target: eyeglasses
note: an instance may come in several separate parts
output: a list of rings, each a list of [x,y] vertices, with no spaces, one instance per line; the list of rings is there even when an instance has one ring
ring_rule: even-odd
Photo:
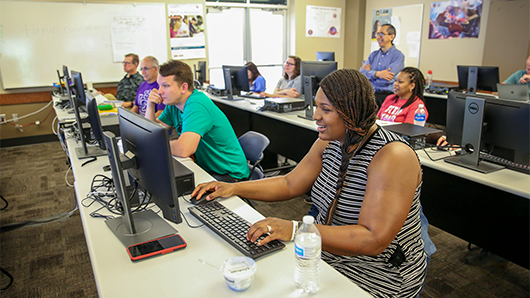
[[[125,61],[121,63],[124,65],[130,65],[134,63],[131,62]]]
[[[145,67],[142,68],[139,68],[140,71],[146,71],[146,72],[151,69],[155,67],[149,67],[151,68]]]
[[[389,34],[382,32],[378,32],[374,35],[381,37],[386,36],[384,35],[389,35]]]
[[[296,65],[290,62],[286,61],[285,64],[286,65],[291,66],[293,66]]]

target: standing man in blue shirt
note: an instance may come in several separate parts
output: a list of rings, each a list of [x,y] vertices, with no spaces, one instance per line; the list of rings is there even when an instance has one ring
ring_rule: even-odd
[[[394,46],[393,41],[396,36],[396,28],[390,24],[384,24],[379,28],[375,34],[380,49],[375,51],[370,54],[365,64],[361,67],[360,72],[364,74],[369,80],[374,90],[377,104],[379,108],[388,95],[393,94],[394,90],[393,85],[395,81],[394,77],[404,68],[404,54]]]

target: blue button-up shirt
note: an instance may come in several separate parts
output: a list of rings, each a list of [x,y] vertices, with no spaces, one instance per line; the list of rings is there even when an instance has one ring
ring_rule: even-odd
[[[400,51],[393,45],[392,47],[388,49],[386,53],[380,49],[372,52],[369,56],[366,62],[370,64],[371,70],[365,70],[361,68],[360,71],[362,73],[369,79],[375,92],[380,91],[384,91],[393,92],[393,85],[395,81],[395,76],[392,80],[388,81],[387,80],[375,77],[375,73],[378,71],[385,70],[390,67],[392,69],[390,71],[396,75],[404,68],[404,54]]]

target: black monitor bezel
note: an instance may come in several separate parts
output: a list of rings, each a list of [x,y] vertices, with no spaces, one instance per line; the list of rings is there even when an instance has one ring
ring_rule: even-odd
[[[463,132],[464,112],[466,98],[471,96],[481,98],[485,100],[484,114],[483,124],[484,123],[482,139],[480,149],[502,158],[521,164],[528,164],[528,160],[530,139],[530,103],[526,102],[520,102],[507,100],[473,94],[466,94],[458,92],[449,92],[447,97],[446,134],[449,143],[457,145],[461,145]]]
[[[457,65],[457,71],[458,77],[459,89],[463,90],[467,90],[469,67],[477,67],[477,90],[496,92],[497,90],[497,84],[500,81],[499,76],[499,67],[493,66],[477,66],[461,65]]]
[[[136,168],[128,170],[129,174],[138,182],[140,186],[152,194],[154,201],[162,211],[164,218],[173,222],[178,223],[182,222],[179,206],[177,189],[174,175],[173,162],[169,142],[169,129],[158,123],[148,119],[122,107],[118,107],[118,113],[121,139],[124,152],[131,151],[135,157]]]
[[[313,86],[315,92],[318,88],[318,85],[323,78],[338,68],[338,63],[335,61],[301,61],[300,68],[301,84],[299,94],[305,94],[304,85],[304,76],[316,76],[316,81],[317,87]],[[312,96],[315,96],[314,91]]]

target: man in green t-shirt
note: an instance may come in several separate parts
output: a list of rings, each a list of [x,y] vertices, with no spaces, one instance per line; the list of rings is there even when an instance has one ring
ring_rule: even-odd
[[[193,89],[193,74],[190,67],[186,63],[176,60],[170,60],[160,66],[157,81],[160,89],[154,89],[150,92],[145,117],[155,121],[154,106],[163,102],[166,106],[162,114],[155,120],[159,123],[175,129],[179,139],[169,141],[172,155],[183,157],[189,157],[195,153],[196,163],[218,180],[232,182],[248,177],[249,171],[246,158],[230,123],[221,110],[203,93]]]

